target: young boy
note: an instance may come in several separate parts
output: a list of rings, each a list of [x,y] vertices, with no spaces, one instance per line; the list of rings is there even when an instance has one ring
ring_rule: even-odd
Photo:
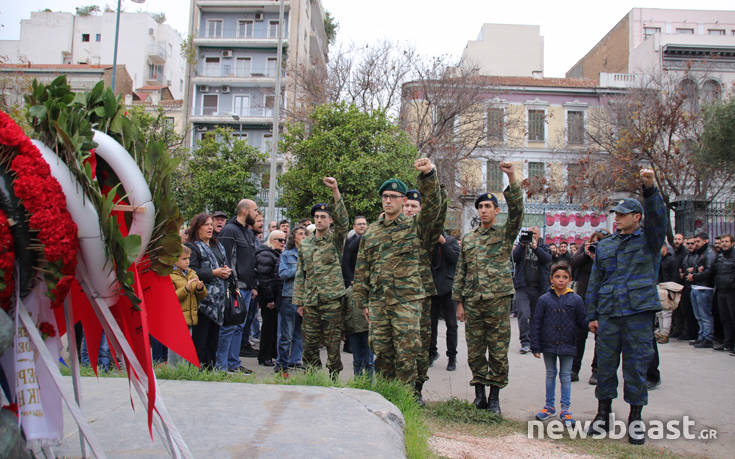
[[[170,277],[174,285],[190,334],[193,328],[198,322],[198,302],[207,296],[207,292],[206,288],[193,269],[189,269],[191,250],[189,247],[182,245],[182,252],[175,264]],[[168,362],[174,366],[183,361],[181,357],[169,350]]]
[[[543,354],[546,371],[546,405],[535,417],[540,420],[546,420],[556,414],[555,399],[557,359],[560,365],[559,376],[561,384],[561,407],[560,418],[567,425],[573,425],[575,422],[570,411],[571,387],[571,370],[576,351],[576,337],[579,329],[584,329],[587,325],[583,299],[569,288],[572,279],[570,266],[562,261],[551,266],[551,290],[539,298],[533,317],[531,332],[531,347],[534,357],[539,358]]]

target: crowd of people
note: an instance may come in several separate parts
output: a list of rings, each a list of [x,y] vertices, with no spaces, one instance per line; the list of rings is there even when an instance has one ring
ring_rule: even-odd
[[[546,402],[536,418],[544,420],[556,415],[556,379],[561,380],[560,417],[567,425],[576,423],[571,411],[571,383],[578,380],[589,332],[596,336],[589,384],[595,384],[598,407],[592,433],[608,430],[612,402],[617,396],[617,371],[622,357],[625,401],[630,405],[629,423],[640,422],[648,391],[660,384],[657,346],[673,339],[688,340],[697,349],[711,348],[735,355],[735,256],[732,235],[720,235],[710,247],[708,234],[674,235],[671,247],[666,242],[667,212],[649,169],[641,171],[643,203],[629,197],[614,205],[616,232],[597,231],[578,249],[574,243],[545,246],[539,227],[522,230],[523,194],[511,162],[499,164],[510,184],[503,194],[509,210],[505,224],[495,224],[500,209],[496,195],[483,193],[474,200],[481,224],[458,241],[444,230],[448,198],[429,159],[416,160],[417,189],[411,191],[401,180],[389,179],[376,191],[384,212],[371,225],[363,215],[355,217],[350,231],[348,212],[335,178],[325,177],[323,183],[331,192],[330,202],[314,204],[309,216],[292,225],[286,220],[270,223],[264,232],[263,217],[254,200],[242,199],[230,220],[223,211],[195,215],[182,237],[182,253],[171,276],[202,367],[250,374],[239,357],[257,357],[259,363],[287,376],[290,369],[321,368],[320,349],[327,348],[326,368],[334,379],[342,372],[341,347],[352,353],[354,375],[377,373],[412,385],[420,404],[429,368],[437,359],[437,323],[442,317],[446,324],[447,371],[457,370],[458,321],[464,322],[475,407],[501,415],[499,391],[508,384],[508,355],[511,313],[516,316],[522,353],[544,359],[546,370]],[[644,437],[629,432],[630,443],[643,444]],[[182,358],[169,354],[169,364],[177,364]],[[154,359],[160,343],[153,343]]]

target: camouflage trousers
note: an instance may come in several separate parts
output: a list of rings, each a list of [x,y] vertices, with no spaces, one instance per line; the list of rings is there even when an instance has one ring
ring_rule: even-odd
[[[494,385],[502,388],[508,384],[508,350],[510,339],[510,296],[496,298],[464,303],[466,326],[465,334],[468,351],[468,362],[473,376],[470,384]]]
[[[422,307],[422,300],[388,305],[380,305],[370,309],[370,344],[375,356],[374,362],[375,370],[385,377],[391,379],[397,379],[412,386],[417,378],[416,357],[420,349],[420,318]]]
[[[339,373],[343,368],[340,351],[340,345],[342,337],[343,319],[342,302],[339,299],[325,303],[314,306],[303,306],[302,336],[304,349],[303,354],[303,361],[306,366],[321,368],[320,348],[323,344],[327,350],[327,369],[332,373]]]
[[[598,381],[595,391],[596,399],[601,400],[611,400],[617,397],[618,378],[617,373],[622,353],[624,388],[624,400],[631,405],[647,405],[648,397],[646,375],[649,364],[654,355],[653,343],[654,337],[653,330],[655,313],[651,311],[627,316],[614,318],[601,316],[598,320],[598,331],[596,341],[596,350]]]
[[[422,302],[422,308],[420,320],[420,351],[416,354],[417,372],[418,374],[417,381],[423,383],[429,379],[427,374],[430,363],[429,357],[431,341],[431,297],[426,297]]]

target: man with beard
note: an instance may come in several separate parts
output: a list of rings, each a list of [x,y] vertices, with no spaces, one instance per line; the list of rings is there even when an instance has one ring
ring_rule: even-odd
[[[695,348],[712,348],[714,339],[713,332],[713,299],[714,293],[713,270],[716,254],[709,244],[709,234],[700,231],[695,237],[695,249],[692,254],[694,258],[694,265],[687,268],[686,280],[690,283],[691,287],[690,297],[692,306],[698,325],[698,334],[697,339],[693,344]]]
[[[237,287],[240,291],[242,301],[249,309],[251,306],[251,299],[257,296],[255,274],[255,252],[257,245],[255,234],[250,227],[255,223],[255,219],[258,213],[257,204],[249,199],[243,199],[238,203],[235,216],[224,226],[219,237],[220,241],[225,249],[228,259],[234,253],[236,257]],[[244,350],[242,344],[243,330],[247,321],[243,324],[237,325],[239,333],[235,331],[232,338],[236,342],[240,341],[240,354],[248,354],[249,341],[248,339]],[[250,316],[250,310],[247,316]]]
[[[727,234],[721,236],[720,243],[720,253],[716,259],[714,273],[714,280],[717,293],[717,302],[722,322],[724,339],[722,345],[715,348],[715,350],[725,351],[729,351],[730,355],[735,356],[735,250],[733,247],[733,236]]]

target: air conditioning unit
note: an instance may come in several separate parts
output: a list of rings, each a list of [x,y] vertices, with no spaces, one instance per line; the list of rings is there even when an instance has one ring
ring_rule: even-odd
[[[226,86],[222,86],[221,91],[223,93],[229,93],[230,91],[230,86],[224,85]]]
[[[210,90],[209,86],[203,85],[199,87],[200,92],[205,93],[205,92],[209,92]]]
[[[232,50],[222,50],[222,57],[229,58],[233,57],[232,56]]]
[[[255,20],[258,21],[263,21],[264,19],[264,14],[262,13],[255,13]]]

